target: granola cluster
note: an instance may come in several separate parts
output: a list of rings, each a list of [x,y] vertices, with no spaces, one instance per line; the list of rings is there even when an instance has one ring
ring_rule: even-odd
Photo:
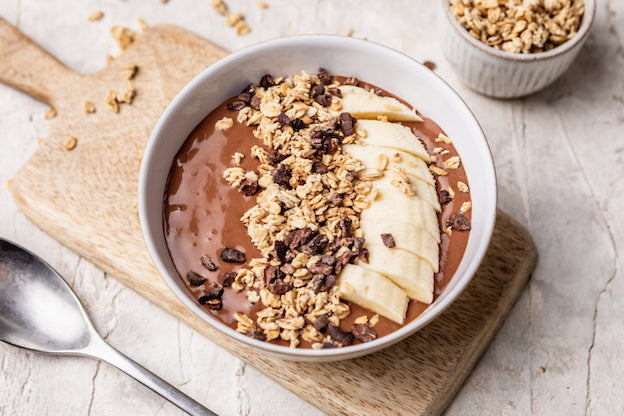
[[[348,112],[334,118],[329,110],[340,111],[340,84],[321,69],[317,77],[303,72],[292,77],[275,79],[266,74],[258,85],[250,85],[233,101],[227,104],[228,109],[238,112],[237,121],[255,127],[254,134],[265,146],[254,145],[250,155],[234,154],[233,159],[235,163],[245,157],[254,157],[260,162],[257,171],[246,171],[238,165],[224,171],[224,179],[247,196],[256,195],[256,204],[241,217],[251,239],[264,256],[249,261],[250,269],[240,269],[231,285],[237,292],[245,289],[250,302],[260,302],[267,307],[259,312],[255,321],[245,314],[235,314],[238,332],[266,341],[281,338],[289,342],[291,347],[297,347],[301,339],[313,343],[313,348],[332,347],[351,344],[354,336],[367,340],[375,339],[374,329],[367,324],[351,332],[340,331],[339,322],[351,312],[349,306],[341,301],[334,285],[341,270],[348,262],[369,261],[359,225],[361,211],[369,206],[372,197],[372,181],[377,174],[359,175],[364,168],[363,163],[342,151],[341,144],[357,142],[358,138],[357,122]]]
[[[577,34],[585,8],[584,0],[450,0],[452,12],[462,26],[468,30],[471,35],[486,44],[500,50],[515,53],[534,53],[547,51],[569,40]]]

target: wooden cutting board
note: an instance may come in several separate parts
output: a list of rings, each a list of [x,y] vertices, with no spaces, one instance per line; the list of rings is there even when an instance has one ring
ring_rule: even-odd
[[[536,261],[536,250],[528,232],[507,215],[499,211],[492,241],[484,261],[468,288],[446,312],[414,336],[383,351],[357,359],[328,364],[287,362],[264,356],[233,343],[195,317],[170,291],[150,261],[143,239],[136,211],[136,194],[141,152],[161,112],[182,86],[201,70],[226,54],[225,50],[179,27],[162,25],[149,28],[121,55],[97,73],[85,75],[73,72],[0,17],[0,80],[53,106],[59,114],[51,123],[50,134],[13,180],[11,191],[19,208],[46,232],[137,292],[193,327],[205,336],[330,415],[438,415],[444,410],[502,322],[523,287]],[[137,91],[132,105],[122,104],[119,113],[112,112],[104,102],[109,90],[123,90],[130,83]],[[138,64],[139,70],[134,80],[128,81],[121,68]],[[70,135],[77,138],[77,146],[70,152],[62,145]],[[96,113],[88,114],[83,108],[86,100],[96,105]]]

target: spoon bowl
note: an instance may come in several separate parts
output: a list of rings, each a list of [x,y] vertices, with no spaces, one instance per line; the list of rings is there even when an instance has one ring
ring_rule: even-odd
[[[69,286],[55,270],[33,253],[0,237],[0,341],[25,349],[51,354],[78,355],[93,357],[105,361],[121,370],[189,414],[201,416],[215,416],[217,415],[130,359],[106,343],[97,333],[77,297]]]

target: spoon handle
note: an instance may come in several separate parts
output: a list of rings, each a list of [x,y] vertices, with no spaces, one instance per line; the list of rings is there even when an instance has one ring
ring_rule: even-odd
[[[195,416],[219,416],[180,391],[159,377],[135,362],[102,340],[103,341],[92,343],[86,352],[90,355],[100,359],[116,367],[158,394],[162,397],[190,415]]]

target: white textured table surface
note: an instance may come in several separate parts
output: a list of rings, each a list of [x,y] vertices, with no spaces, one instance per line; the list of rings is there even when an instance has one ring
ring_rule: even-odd
[[[434,60],[438,73],[460,92],[481,122],[494,153],[499,182],[499,205],[530,229],[541,255],[535,273],[503,326],[448,410],[447,415],[624,415],[624,276],[621,268],[624,252],[624,222],[621,215],[624,193],[624,0],[600,1],[593,33],[572,68],[556,83],[539,94],[520,100],[499,101],[479,96],[463,86],[444,59],[437,41],[437,22],[442,16],[438,1],[395,0],[391,1],[324,0],[301,2],[266,0],[270,7],[262,11],[253,0],[228,0],[229,9],[243,12],[253,32],[240,38],[211,7],[209,0],[171,0],[165,5],[156,0],[1,0],[0,14],[77,71],[92,72],[104,65],[106,54],[117,52],[108,30],[117,23],[138,29],[137,18],[143,17],[149,24],[164,22],[182,25],[232,50],[266,39],[297,33],[348,33],[391,46],[421,60]],[[222,415],[321,415],[319,411],[277,385],[85,261],[37,229],[17,209],[5,185],[36,148],[38,138],[46,135],[45,105],[0,84],[0,236],[13,240],[40,254],[68,280],[82,300],[100,333],[113,345]],[[181,415],[180,411],[110,366],[89,359],[43,356],[0,344],[0,415]],[[88,23],[87,16],[98,9],[106,14],[100,22]]]

